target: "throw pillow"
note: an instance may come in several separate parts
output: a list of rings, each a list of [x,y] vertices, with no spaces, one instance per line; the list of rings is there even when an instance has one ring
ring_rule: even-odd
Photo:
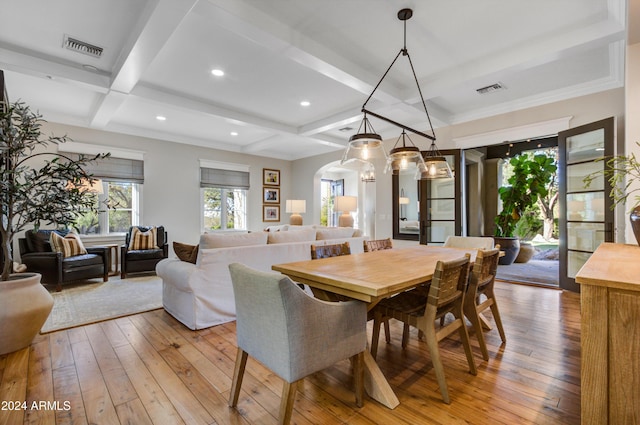
[[[131,237],[128,250],[141,250],[156,249],[158,248],[156,244],[157,238],[157,231],[155,227],[150,227],[147,231],[143,231],[137,227],[133,227]]]
[[[173,241],[173,249],[177,257],[182,261],[183,261],[195,264],[196,263],[199,246],[197,245],[190,245],[182,243],[177,242]]]
[[[69,233],[64,237],[55,232],[50,232],[50,243],[55,252],[61,252],[64,258],[85,254],[88,254],[79,236],[74,233]]]

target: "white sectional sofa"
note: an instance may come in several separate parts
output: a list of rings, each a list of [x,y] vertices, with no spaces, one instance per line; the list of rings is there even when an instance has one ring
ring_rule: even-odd
[[[360,236],[360,232],[351,228],[328,228],[308,226],[294,226],[292,230],[287,230],[286,226],[278,231],[260,232],[240,234],[205,234],[201,236],[197,259],[195,264],[172,258],[165,259],[158,263],[156,271],[163,281],[163,305],[165,310],[190,329],[201,329],[235,320],[235,305],[232,285],[228,265],[237,262],[262,271],[270,271],[273,264],[284,263],[311,259],[311,245],[340,243],[349,241],[352,254],[363,252],[363,241],[368,238]]]

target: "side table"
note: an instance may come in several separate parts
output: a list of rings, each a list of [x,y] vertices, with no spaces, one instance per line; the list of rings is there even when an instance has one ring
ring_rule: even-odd
[[[116,244],[104,244],[100,245],[109,249],[109,276],[111,276],[119,274],[119,263],[120,265],[119,256],[119,249],[120,245]]]

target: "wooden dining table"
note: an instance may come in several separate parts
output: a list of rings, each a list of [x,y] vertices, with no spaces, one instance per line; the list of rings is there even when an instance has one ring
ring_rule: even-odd
[[[438,261],[448,261],[460,258],[468,253],[471,257],[471,262],[475,261],[477,250],[473,249],[449,248],[434,246],[419,245],[407,248],[400,248],[312,260],[273,265],[271,269],[281,272],[297,282],[307,284],[313,291],[315,296],[327,300],[334,300],[336,295],[365,302],[369,311],[381,300],[429,282],[432,278]],[[395,408],[400,402],[370,353],[365,351],[365,387],[369,396],[391,409]]]

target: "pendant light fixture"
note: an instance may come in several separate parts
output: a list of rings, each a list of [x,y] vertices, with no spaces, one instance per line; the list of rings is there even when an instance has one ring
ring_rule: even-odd
[[[382,141],[382,137],[376,133],[368,119],[365,112],[364,117],[356,134],[350,137],[348,146],[343,156],[341,163],[343,164],[351,160],[357,160],[370,161],[376,159],[381,159],[386,160],[387,158]]]
[[[430,179],[453,178],[453,173],[445,157],[440,154],[434,142],[432,142],[429,151],[427,151],[424,157],[424,165],[420,165],[418,166],[415,178],[418,180]]]
[[[373,150],[380,148],[386,158],[382,145],[382,137],[374,131],[367,117],[369,115],[387,122],[402,129],[402,133],[388,157],[385,172],[389,170],[398,171],[404,164],[414,163],[420,172],[416,173],[416,177],[425,178],[443,178],[441,177],[432,177],[420,170],[428,170],[419,150],[407,135],[406,131],[422,136],[432,141],[432,147],[437,151],[435,144],[436,137],[421,89],[408,51],[406,47],[406,22],[413,16],[413,10],[406,8],[399,11],[396,17],[404,23],[404,44],[371,93],[362,106],[364,117],[357,134],[351,137],[343,158],[343,163],[348,160],[354,158],[365,160],[370,160]],[[431,134],[420,131],[367,109],[367,104],[401,54],[408,59],[426,116]],[[437,168],[446,167],[451,175],[451,170],[442,156],[430,157],[431,164],[440,162],[444,164],[438,164]],[[397,145],[402,139],[402,146]],[[411,144],[406,144],[408,139]]]

